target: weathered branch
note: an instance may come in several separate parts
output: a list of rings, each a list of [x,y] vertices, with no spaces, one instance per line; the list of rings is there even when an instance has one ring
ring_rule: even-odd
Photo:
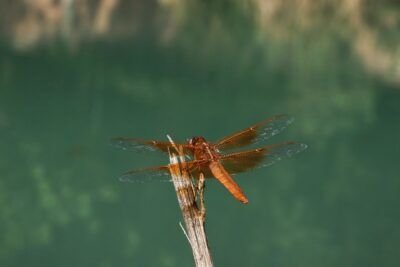
[[[199,187],[195,189],[186,166],[185,157],[182,147],[176,147],[177,153],[170,152],[170,170],[174,186],[176,191],[179,204],[183,217],[185,225],[185,229],[182,228],[191,246],[196,266],[207,267],[212,267],[213,264],[207,241],[204,225],[205,223],[205,211],[203,203],[204,178],[203,176],[199,177]],[[196,200],[197,196],[199,198],[200,210]],[[169,140],[173,143],[171,139]]]

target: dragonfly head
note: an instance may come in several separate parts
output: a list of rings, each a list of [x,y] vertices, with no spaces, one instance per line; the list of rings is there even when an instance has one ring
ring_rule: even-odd
[[[195,136],[197,137],[192,137],[189,141],[189,145],[194,146],[201,144],[205,142],[206,142],[205,138],[200,136]]]

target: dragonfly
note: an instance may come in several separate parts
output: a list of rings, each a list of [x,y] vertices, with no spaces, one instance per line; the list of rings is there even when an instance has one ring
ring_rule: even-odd
[[[308,145],[292,141],[287,141],[282,143],[269,145],[262,145],[266,140],[278,134],[294,121],[293,117],[286,115],[276,115],[225,137],[215,142],[209,142],[202,136],[196,136],[191,138],[186,142],[177,142],[175,145],[168,141],[161,141],[122,137],[113,138],[110,143],[116,147],[124,150],[145,151],[157,151],[167,153],[176,149],[174,147],[182,147],[185,155],[190,159],[186,162],[186,167],[191,176],[195,179],[202,175],[206,178],[214,178],[222,184],[234,198],[245,204],[250,202],[243,191],[231,176],[257,168],[269,166],[282,159],[290,157],[306,149]],[[170,180],[170,171],[171,165],[162,165],[153,167],[131,170],[121,175],[120,180],[124,182],[142,182],[148,180]],[[236,150],[250,145],[259,145],[259,147],[241,151]]]

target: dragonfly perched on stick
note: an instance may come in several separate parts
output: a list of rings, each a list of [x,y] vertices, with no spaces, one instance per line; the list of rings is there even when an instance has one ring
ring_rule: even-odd
[[[186,143],[176,143],[176,145],[182,147],[185,154],[191,159],[186,164],[187,171],[191,174],[193,178],[198,178],[201,174],[208,178],[214,177],[238,200],[243,203],[248,203],[248,199],[235,181],[233,180],[231,175],[241,173],[255,168],[268,166],[284,158],[289,157],[302,151],[308,147],[305,144],[289,141],[283,143],[264,146],[258,148],[236,152],[228,152],[231,150],[254,144],[262,145],[262,143],[271,137],[279,133],[293,122],[293,118],[286,115],[277,115],[225,137],[216,142],[208,142],[204,137],[200,136],[193,137]],[[159,151],[167,153],[175,148],[169,141],[146,140],[134,138],[119,137],[111,140],[112,144],[117,147],[125,150],[148,151]],[[123,174],[120,178],[121,181],[143,181],[147,179],[170,180],[170,165],[165,165],[147,168],[131,170]]]

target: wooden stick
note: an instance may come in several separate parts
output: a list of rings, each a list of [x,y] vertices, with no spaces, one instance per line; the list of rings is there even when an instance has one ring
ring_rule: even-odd
[[[170,171],[172,176],[172,180],[177,194],[178,201],[183,217],[185,225],[185,229],[182,228],[187,238],[192,249],[192,250],[196,267],[212,267],[213,264],[207,241],[204,225],[205,223],[205,211],[203,197],[204,183],[200,184],[201,188],[195,189],[186,166],[185,157],[182,147],[176,147],[172,140],[169,136],[168,137],[177,150],[177,154],[170,151]],[[201,208],[200,210],[195,199],[197,195],[201,204]]]

